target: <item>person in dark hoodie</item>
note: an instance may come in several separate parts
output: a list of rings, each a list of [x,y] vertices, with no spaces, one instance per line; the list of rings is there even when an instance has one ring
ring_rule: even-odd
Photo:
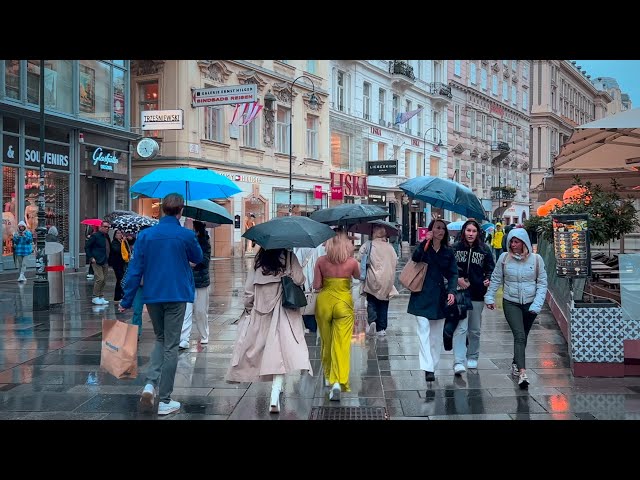
[[[467,367],[471,369],[477,368],[479,353],[481,330],[482,311],[484,307],[484,299],[495,264],[491,249],[480,238],[481,228],[477,221],[470,219],[465,222],[461,229],[461,238],[453,247],[458,268],[458,290],[468,290],[474,308],[467,312],[466,318],[460,320],[453,335],[454,373],[459,375],[466,370],[464,364],[466,359]],[[467,337],[469,343],[467,347]]]

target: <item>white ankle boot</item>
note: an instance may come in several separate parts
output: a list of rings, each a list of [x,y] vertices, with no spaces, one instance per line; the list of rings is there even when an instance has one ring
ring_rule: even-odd
[[[282,387],[284,382],[284,375],[274,375],[272,385],[270,404],[270,413],[280,413],[280,395],[282,391]]]

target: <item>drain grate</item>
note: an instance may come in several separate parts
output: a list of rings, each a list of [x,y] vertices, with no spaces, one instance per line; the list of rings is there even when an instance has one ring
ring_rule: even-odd
[[[322,406],[318,407],[313,407],[309,416],[309,420],[388,420],[389,416],[385,407],[329,407]]]

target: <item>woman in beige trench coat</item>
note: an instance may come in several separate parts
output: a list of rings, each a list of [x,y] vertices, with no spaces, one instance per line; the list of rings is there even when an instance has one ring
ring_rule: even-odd
[[[272,381],[270,413],[280,412],[280,398],[285,374],[305,370],[312,374],[307,346],[304,335],[304,326],[300,309],[287,309],[282,306],[282,293],[281,278],[288,270],[295,284],[302,285],[305,280],[303,272],[296,256],[284,249],[264,250],[260,249],[255,258],[254,268],[249,270],[245,286],[245,307],[247,314],[239,321],[238,334],[234,347],[231,364],[226,376],[227,381],[236,382]]]

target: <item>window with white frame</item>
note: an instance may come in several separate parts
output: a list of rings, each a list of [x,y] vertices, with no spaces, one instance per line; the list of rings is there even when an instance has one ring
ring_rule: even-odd
[[[405,177],[410,178],[414,175],[411,175],[411,151],[407,149],[406,151],[405,149]]]
[[[441,137],[439,132],[440,130],[440,112],[434,110],[432,114],[432,118],[433,122],[432,126],[435,127],[432,131],[432,139],[434,143],[435,143],[441,140]]]
[[[517,106],[517,91],[516,86],[512,85],[511,90],[511,97],[512,104]]]
[[[487,124],[486,114],[482,113],[480,114],[481,126],[481,133],[479,137],[484,140],[486,138]]]
[[[260,117],[258,114],[250,123],[242,127],[242,134],[244,146],[252,148],[258,148],[259,144],[260,121]]]
[[[454,75],[458,76],[459,78],[461,75],[461,60],[455,60],[454,63]]]
[[[421,137],[424,133],[424,122],[423,118],[424,110],[423,106],[418,104],[418,109],[423,109],[418,113],[417,118],[417,135]]]
[[[340,169],[349,169],[350,163],[350,136],[344,133],[333,131],[331,134],[331,163],[332,167]]]
[[[336,78],[336,108],[338,111],[345,112],[345,98],[346,80],[346,76],[344,72],[338,70]]]
[[[557,99],[556,92],[556,87],[552,87],[551,92],[551,98],[552,110],[555,111],[556,111],[557,106],[556,103],[556,97]]]
[[[502,61],[503,65],[503,66],[508,67],[509,62],[507,61],[509,60],[504,60]]]
[[[306,154],[308,158],[315,159],[319,159],[318,150],[318,128],[319,122],[317,116],[307,114],[307,137]]]
[[[399,108],[399,98],[398,96],[394,94],[392,98],[392,122],[395,126],[395,122],[398,114]]]
[[[526,112],[528,112],[528,108],[529,102],[528,97],[528,93],[527,91],[523,91],[522,98],[522,109]]]
[[[312,74],[316,74],[317,64],[317,60],[307,60],[307,67],[306,65],[307,72],[311,73]]]
[[[291,110],[278,104],[276,119],[276,152],[288,154],[289,152],[289,125],[291,121]]]
[[[363,86],[363,118],[366,120],[371,120],[370,109],[371,111],[371,84],[364,81]]]
[[[222,126],[224,122],[223,117],[223,110],[218,107],[204,107],[204,139],[213,141],[222,142],[223,140],[223,133]]]
[[[424,62],[421,60],[417,60],[417,71],[418,75],[417,75],[420,80],[424,79]]]
[[[432,73],[434,82],[439,83],[443,82],[442,81],[442,64],[439,60],[434,60],[433,63],[433,71]]]
[[[497,143],[498,141],[498,120],[496,119],[492,119],[492,140],[490,140],[494,143]]]
[[[481,71],[481,86],[482,90],[486,91],[487,89],[487,70],[484,68],[482,68]]]
[[[507,122],[503,122],[503,127],[502,140],[503,142],[507,142],[508,136],[508,126]]]
[[[503,81],[502,85],[503,87],[503,99],[507,101],[508,101],[509,97],[509,86],[507,81]]]
[[[513,125],[509,125],[508,128],[508,142],[510,149],[514,149],[515,148],[514,141],[513,129],[514,129]]]
[[[405,123],[405,132],[411,134],[411,125],[413,121],[413,119],[411,119]],[[410,112],[412,109],[412,102],[408,100],[405,101],[406,105],[405,106],[406,112]]]
[[[494,96],[498,96],[498,79],[497,75],[493,74],[492,77],[492,93]]]
[[[386,118],[385,113],[386,95],[386,91],[380,87],[379,92],[379,104],[378,109],[379,113],[378,118],[379,116],[379,120],[384,122]]]
[[[523,64],[522,75],[523,79],[528,79],[529,75],[529,64],[525,61]]]
[[[475,63],[471,62],[469,65],[469,73],[470,81],[472,85],[476,85],[477,83],[477,67]]]
[[[455,106],[454,104],[454,130],[456,131],[460,131],[461,123],[460,114],[461,116],[461,106],[456,104]]]
[[[518,61],[516,60],[512,60],[511,62],[512,70],[517,71],[518,63]]]
[[[470,113],[470,136],[472,137],[476,137],[477,133],[477,121],[476,123],[477,117],[477,111],[475,110],[471,110]]]

